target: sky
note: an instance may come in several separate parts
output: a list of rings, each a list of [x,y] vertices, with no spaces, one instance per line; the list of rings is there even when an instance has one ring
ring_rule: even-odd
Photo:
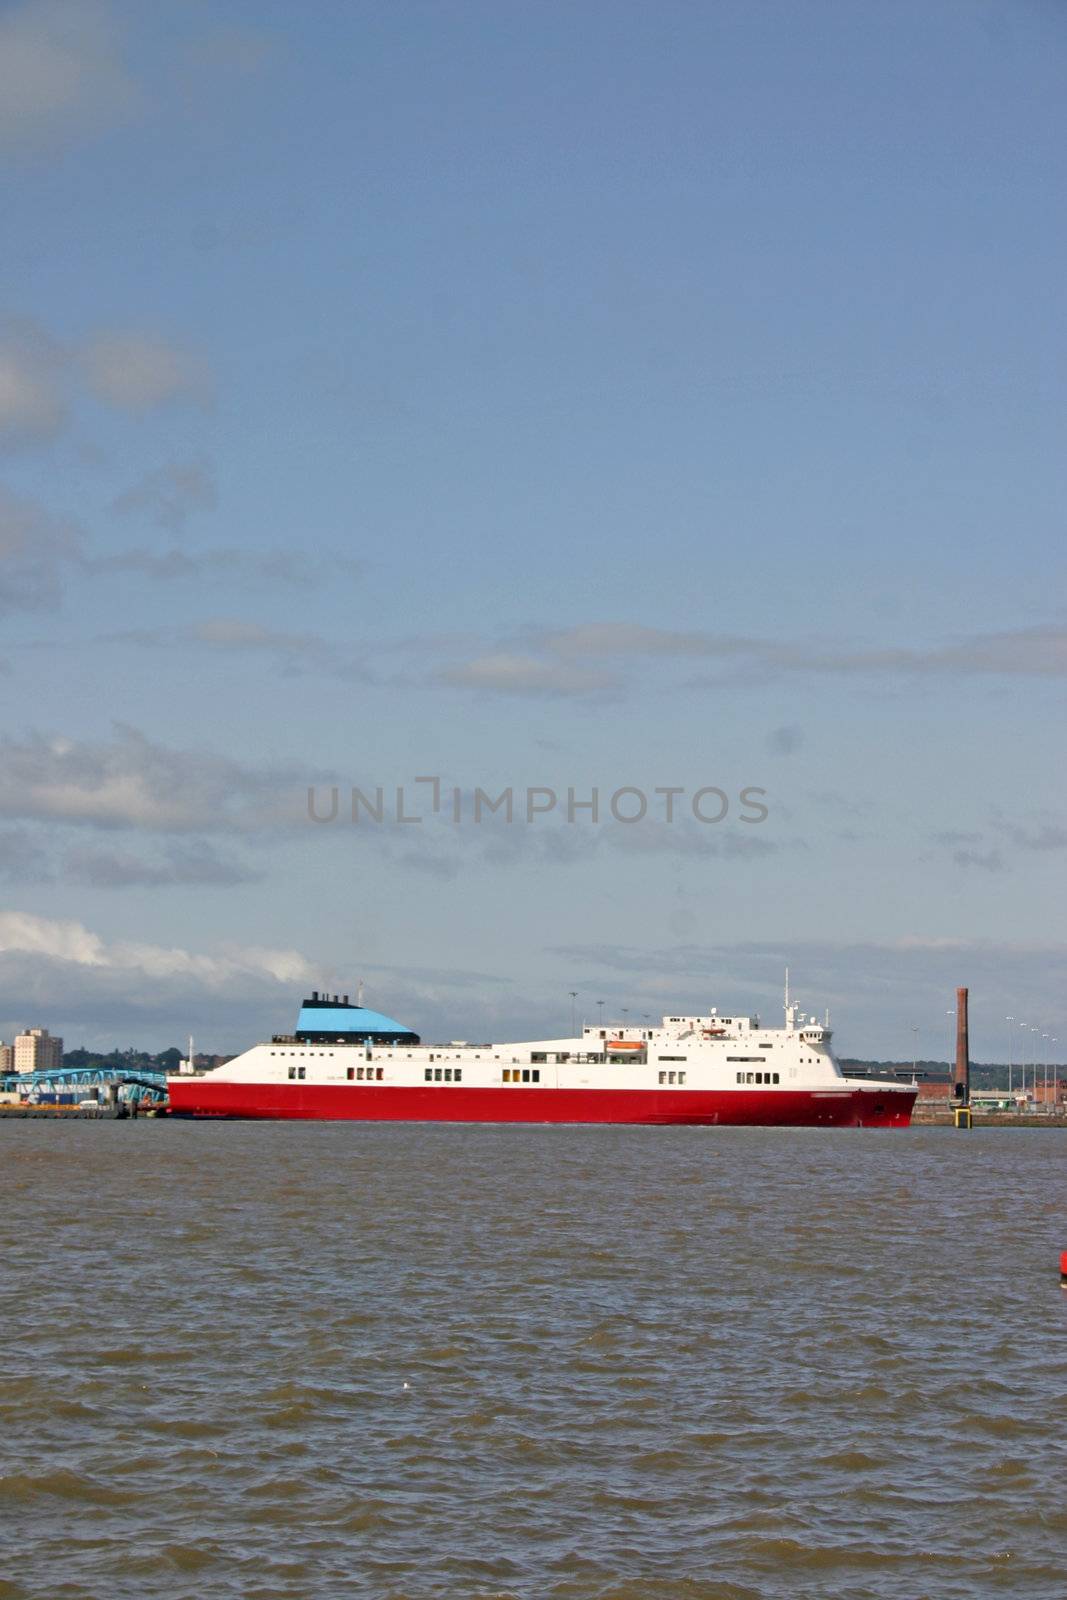
[[[0,1035],[43,1024],[75,1045],[239,1049],[291,1023],[311,986],[354,992],[430,1039],[549,1036],[580,1018],[718,1009],[779,1018],[785,966],[804,1009],[831,1013],[839,1054],[887,1059],[947,1057],[955,986],[969,984],[975,1059],[1065,1059],[1064,567],[1067,16],[1055,0],[949,0],[865,8],[840,0],[636,4],[628,0],[285,5],[278,0],[33,0],[0,8],[0,165],[5,241],[0,327]]]

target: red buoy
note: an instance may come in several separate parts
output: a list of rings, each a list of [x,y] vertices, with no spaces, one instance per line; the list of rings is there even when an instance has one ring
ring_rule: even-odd
[[[1060,1261],[1061,1285],[1067,1289],[1067,1251],[1061,1252]]]

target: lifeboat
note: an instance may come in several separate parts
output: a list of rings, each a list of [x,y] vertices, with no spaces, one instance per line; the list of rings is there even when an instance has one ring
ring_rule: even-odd
[[[727,1033],[726,1028],[710,1028],[702,1030],[702,1036],[705,1038],[712,1038],[725,1037]]]
[[[606,1050],[614,1052],[636,1052],[645,1049],[644,1041],[612,1040],[606,1042]]]

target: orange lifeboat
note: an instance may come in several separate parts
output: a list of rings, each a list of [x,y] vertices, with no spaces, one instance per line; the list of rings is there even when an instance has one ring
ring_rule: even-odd
[[[611,1040],[606,1042],[606,1050],[616,1052],[632,1052],[644,1050],[644,1041]]]

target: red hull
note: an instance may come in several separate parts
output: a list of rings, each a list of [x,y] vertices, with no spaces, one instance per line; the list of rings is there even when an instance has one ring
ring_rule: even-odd
[[[901,1127],[909,1125],[915,1093],[855,1088],[837,1092],[746,1089],[741,1091],[560,1089],[450,1086],[330,1085],[285,1082],[245,1084],[230,1081],[189,1078],[169,1081],[170,1107],[174,1113],[205,1117],[386,1121],[518,1123]]]

